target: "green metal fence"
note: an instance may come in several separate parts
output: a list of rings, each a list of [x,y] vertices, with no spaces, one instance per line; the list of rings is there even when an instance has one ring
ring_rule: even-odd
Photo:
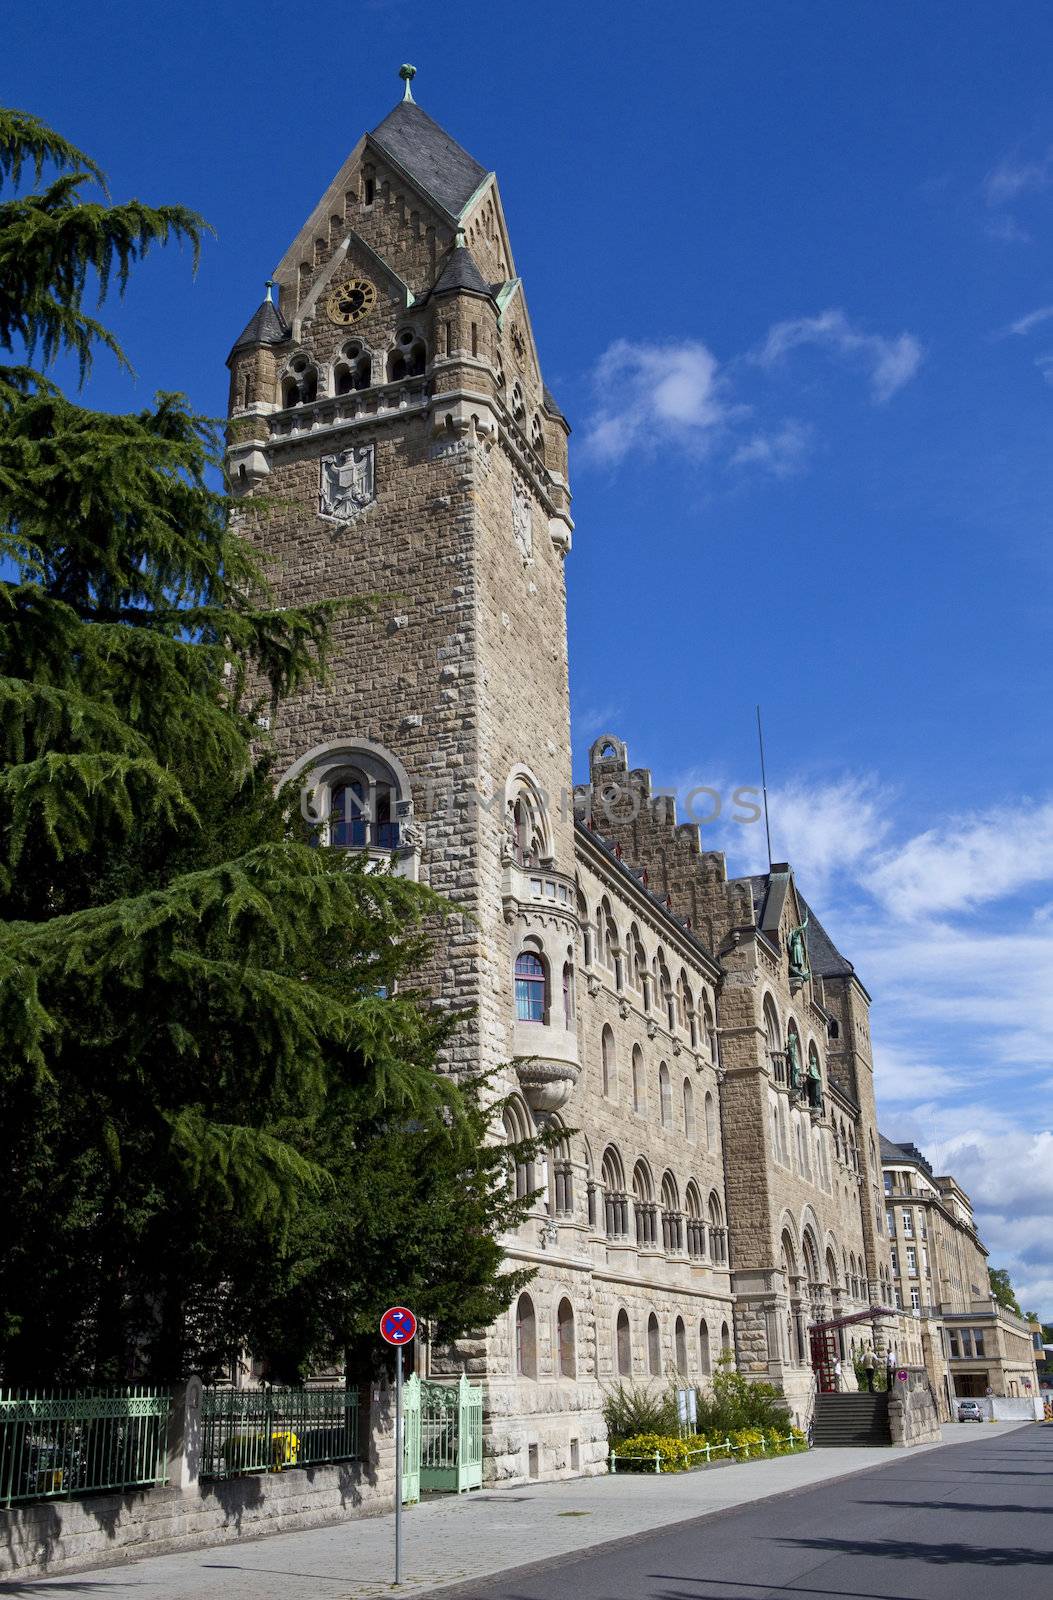
[[[420,1486],[422,1490],[442,1490],[460,1492],[482,1485],[482,1433],[483,1407],[481,1387],[470,1385],[465,1376],[456,1385],[424,1380],[421,1385]]]
[[[157,1485],[166,1483],[168,1420],[172,1402],[171,1391],[154,1387],[122,1386],[110,1388],[0,1389],[0,1506],[48,1498],[66,1498],[87,1493]]]
[[[204,1478],[222,1478],[249,1473],[359,1458],[359,1397],[357,1389],[335,1388],[296,1389],[271,1387],[258,1390],[205,1388],[202,1398],[202,1447],[200,1475]]]

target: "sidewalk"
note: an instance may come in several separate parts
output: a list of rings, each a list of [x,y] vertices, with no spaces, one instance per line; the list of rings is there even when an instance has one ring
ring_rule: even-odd
[[[904,1462],[939,1446],[904,1451],[882,1448],[816,1450],[796,1456],[710,1468],[693,1474],[608,1476],[439,1497],[407,1509],[404,1519],[404,1581],[398,1595],[416,1595],[647,1532],[663,1526],[799,1490],[866,1469]],[[274,1535],[59,1577],[0,1582],[0,1595],[91,1596],[158,1600],[368,1600],[391,1591],[395,1522],[391,1514],[297,1533]],[[944,1443],[977,1442],[1029,1424],[945,1425]]]

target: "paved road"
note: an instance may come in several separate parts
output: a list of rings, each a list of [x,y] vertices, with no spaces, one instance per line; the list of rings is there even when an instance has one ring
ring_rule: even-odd
[[[756,1593],[799,1594],[848,1594],[855,1600],[938,1600],[932,1573],[955,1571],[930,1553],[926,1582],[911,1592],[894,1581],[862,1584],[845,1538],[872,1545],[918,1537],[940,1544],[942,1508],[949,1539],[982,1541],[1028,1548],[1029,1526],[1042,1519],[1021,1512],[1016,1533],[984,1533],[993,1513],[947,1513],[955,1486],[967,1485],[963,1502],[973,1505],[992,1492],[1009,1503],[1037,1502],[1053,1512],[1053,1429],[995,1423],[982,1428],[944,1427],[945,1446],[920,1447],[906,1455],[886,1448],[833,1449],[670,1476],[607,1476],[437,1497],[407,1511],[405,1600],[420,1600],[445,1588],[444,1600],[472,1597],[560,1596],[672,1600],[747,1600]],[[194,1551],[148,1556],[71,1575],[0,1582],[0,1595],[30,1600],[367,1600],[391,1596],[393,1518],[380,1516],[269,1537],[222,1542]],[[1032,1592],[1053,1600],[1053,1570],[1042,1573],[1043,1589],[1031,1591],[1017,1581],[1021,1572],[1038,1571],[1017,1554],[1013,1582],[1002,1584],[1006,1600],[1027,1600]],[[856,1588],[831,1587],[824,1575],[848,1565]],[[911,1511],[935,1519],[929,1531],[915,1536]],[[895,1580],[904,1558],[901,1552],[885,1562]],[[955,1577],[954,1600],[967,1600],[968,1592]],[[829,1549],[800,1541],[842,1541]],[[822,1583],[804,1576],[813,1568],[823,1575]],[[1002,1600],[988,1587],[982,1600]],[[549,1562],[544,1572],[527,1564]]]
[[[456,1595],[479,1600],[690,1600],[758,1600],[821,1596],[860,1600],[1049,1600],[1053,1597],[1053,1425],[1028,1427],[993,1439],[980,1432],[977,1440],[898,1459],[887,1467],[717,1516],[682,1524],[576,1557],[516,1571],[459,1589]]]

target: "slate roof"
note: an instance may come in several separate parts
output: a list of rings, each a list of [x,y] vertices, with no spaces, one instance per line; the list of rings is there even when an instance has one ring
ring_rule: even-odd
[[[280,343],[289,337],[290,329],[279,309],[271,300],[265,298],[233,346],[232,351],[247,345]]]
[[[810,966],[814,972],[823,977],[842,977],[854,974],[855,968],[839,951],[812,909],[803,899],[798,890],[798,899],[809,920],[805,936]],[[755,915],[759,927],[769,887],[769,873],[749,875],[732,881],[745,882],[750,885]]]
[[[401,101],[372,132],[371,138],[384,150],[453,216],[458,216],[487,174],[486,170],[478,163],[413,101]]]
[[[543,404],[545,409],[549,414],[566,422],[567,420],[547,384],[543,386]]]
[[[461,244],[451,252],[430,292],[432,296],[449,292],[469,291],[492,298],[492,287],[484,280],[469,250]]]
[[[812,910],[802,901],[808,917],[808,924],[805,933],[810,965],[821,977],[839,977],[853,975],[855,971],[854,965],[840,953]]]
[[[933,1170],[930,1163],[914,1143],[897,1144],[879,1132],[880,1156],[882,1163],[899,1164],[907,1163],[920,1168],[932,1178]]]

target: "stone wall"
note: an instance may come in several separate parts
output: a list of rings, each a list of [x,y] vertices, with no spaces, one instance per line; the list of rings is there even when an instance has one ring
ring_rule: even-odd
[[[941,1439],[941,1421],[928,1376],[924,1368],[899,1369],[889,1396],[888,1409],[891,1439],[893,1446],[907,1447],[924,1443],[939,1443]]]
[[[0,1571],[27,1577],[69,1572],[177,1550],[209,1547],[272,1533],[287,1532],[390,1511],[394,1506],[394,1423],[391,1390],[385,1385],[369,1389],[369,1409],[362,1418],[367,1456],[363,1461],[254,1474],[220,1481],[198,1481],[195,1462],[181,1448],[170,1458],[168,1487],[33,1503],[0,1511]]]

